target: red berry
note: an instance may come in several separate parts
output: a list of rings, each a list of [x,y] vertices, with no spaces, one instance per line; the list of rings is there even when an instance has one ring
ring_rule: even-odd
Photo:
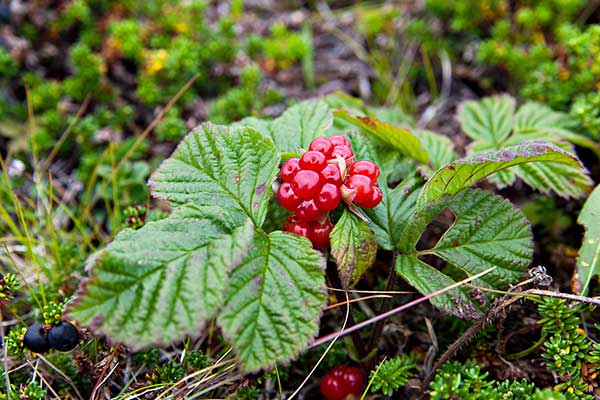
[[[284,224],[284,231],[308,238],[311,242],[314,248],[324,248],[329,246],[329,235],[333,228],[333,226],[329,219],[328,219],[322,224],[316,221],[308,222],[299,221],[298,216],[294,214],[288,217]]]
[[[350,161],[353,159],[354,155],[352,151],[349,146],[343,145],[337,145],[339,146],[335,146],[332,154],[335,155],[333,156],[338,155],[345,159],[345,160]]]
[[[380,171],[376,164],[370,161],[366,160],[361,160],[353,163],[349,170],[349,175],[364,175],[369,177],[373,183],[376,183],[377,179],[380,175]]]
[[[315,198],[315,202],[319,209],[323,211],[330,211],[336,208],[339,204],[341,200],[341,194],[340,187],[330,183],[325,183],[319,193]]]
[[[328,164],[320,173],[320,174],[326,182],[331,183],[338,186],[343,183],[340,170],[338,166],[334,164]]]
[[[328,374],[322,380],[320,386],[320,390],[324,397],[328,400],[344,400],[347,395],[347,393],[341,378]]]
[[[346,187],[355,190],[355,196],[353,201],[358,203],[371,198],[373,190],[373,185],[370,178],[366,176],[362,175],[352,175],[348,177],[345,183]]]
[[[299,158],[292,158],[287,161],[283,165],[280,172],[282,180],[286,182],[291,182],[293,177],[300,169],[299,162]]]
[[[283,182],[280,186],[277,195],[279,201],[283,207],[291,211],[294,211],[301,201],[301,200],[294,192],[291,184],[287,182]]]
[[[349,147],[350,145],[349,141],[343,136],[339,135],[335,135],[328,138],[329,142],[335,146],[344,145]]]
[[[309,200],[302,201],[296,209],[296,216],[299,221],[314,221],[318,219],[324,212],[318,208],[313,198]]]
[[[360,397],[364,384],[364,374],[359,368],[355,367],[348,366],[344,367],[343,374],[343,379],[348,388],[348,391],[358,397]]]
[[[373,208],[375,207],[381,202],[382,198],[382,193],[379,187],[374,185],[372,193],[370,198],[366,199],[355,199],[356,204],[363,208]]]
[[[299,164],[300,168],[320,172],[327,164],[326,158],[323,153],[316,151],[309,151],[304,153],[301,158]]]
[[[294,215],[290,215],[284,224],[284,231],[290,232],[299,236],[307,237],[308,239],[310,228],[309,223],[305,222],[298,221]]]
[[[344,400],[350,395],[352,395],[359,399],[364,386],[364,374],[359,368],[346,366],[337,366],[323,378],[320,385],[321,393],[325,396],[327,400]]]
[[[322,153],[324,154],[326,158],[331,158],[331,154],[334,146],[329,140],[323,137],[319,137],[315,139],[314,139],[309,146],[309,150],[313,151],[317,151]]]
[[[322,225],[317,222],[312,224],[308,237],[312,243],[314,248],[325,248],[329,246],[330,242],[329,235],[333,229],[333,225],[328,218]]]
[[[313,198],[319,191],[321,187],[323,182],[321,176],[317,172],[310,170],[299,170],[294,176],[291,181],[291,184],[294,192],[300,199],[307,200]]]

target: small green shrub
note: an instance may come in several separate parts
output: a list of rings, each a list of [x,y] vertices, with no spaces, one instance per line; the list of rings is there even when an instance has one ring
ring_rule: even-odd
[[[417,365],[417,361],[415,357],[405,354],[399,356],[382,362],[370,373],[369,380],[371,383],[371,392],[375,393],[380,391],[386,396],[392,396],[395,391],[406,384],[408,380],[413,373]]]

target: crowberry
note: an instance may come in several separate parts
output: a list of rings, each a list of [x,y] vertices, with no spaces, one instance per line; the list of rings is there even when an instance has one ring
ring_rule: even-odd
[[[47,338],[49,345],[56,350],[65,352],[73,349],[76,347],[79,340],[79,334],[76,327],[70,323],[66,322],[61,322],[50,329],[48,333]]]
[[[50,350],[51,347],[49,343],[48,336],[44,324],[34,324],[28,328],[23,338],[23,345],[28,349],[33,352],[38,353],[44,353]]]
[[[322,380],[320,386],[321,393],[324,395],[327,400],[344,400],[351,396],[358,398],[360,397],[364,384],[364,374],[359,368],[347,366],[338,366],[329,372]]]

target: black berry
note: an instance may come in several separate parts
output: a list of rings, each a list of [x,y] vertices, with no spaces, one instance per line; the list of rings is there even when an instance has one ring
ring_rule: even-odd
[[[47,333],[44,328],[44,324],[34,324],[28,328],[24,336],[23,341],[24,346],[28,349],[33,352],[40,353],[44,353],[50,350],[50,346]]]
[[[51,347],[56,350],[65,352],[73,349],[77,346],[79,339],[79,334],[75,326],[67,322],[61,322],[51,328],[48,334],[48,340]]]

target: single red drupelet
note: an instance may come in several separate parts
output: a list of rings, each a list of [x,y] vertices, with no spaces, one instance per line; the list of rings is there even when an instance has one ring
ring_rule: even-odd
[[[284,164],[281,169],[280,174],[282,178],[283,181],[287,182],[291,182],[291,181],[293,177],[300,169],[299,163],[299,159],[297,158],[292,158],[287,161]]]
[[[348,146],[350,146],[348,139],[341,135],[334,135],[326,139],[335,146],[343,145]]]
[[[359,201],[370,198],[372,195],[373,188],[373,184],[370,178],[366,176],[362,175],[350,175],[345,183],[346,187],[355,191],[355,196],[353,201]]]
[[[325,183],[322,187],[320,192],[315,198],[315,202],[318,208],[323,211],[330,211],[336,208],[339,204],[341,200],[341,194],[340,187],[334,184],[330,183]]]
[[[328,247],[330,242],[329,235],[334,227],[328,218],[322,223],[315,221],[308,222],[299,220],[296,215],[292,214],[287,219],[284,224],[284,231],[296,234],[297,235],[305,237],[310,240],[314,248],[324,248]]]
[[[300,204],[301,200],[294,192],[292,186],[289,182],[283,182],[280,187],[277,194],[278,199],[281,205],[288,210],[295,211],[299,204]]]
[[[300,159],[299,164],[301,169],[311,170],[319,172],[324,169],[327,164],[327,160],[325,155],[318,151],[309,151],[304,153]]]
[[[334,146],[331,141],[323,137],[319,137],[313,140],[309,146],[309,151],[316,151],[320,152],[325,155],[326,158],[330,160]]]
[[[298,197],[304,200],[312,199],[320,190],[323,182],[323,180],[317,172],[313,170],[299,170],[293,177],[291,181],[291,185],[294,192]]]
[[[321,217],[324,213],[317,205],[314,199],[308,199],[310,200],[305,200],[300,203],[296,209],[296,213],[295,214],[300,221],[315,221]]]
[[[320,174],[326,182],[331,183],[339,187],[343,182],[340,170],[338,166],[333,164],[328,164],[320,173]]]
[[[371,181],[375,183],[380,174],[380,171],[376,164],[370,161],[366,160],[361,160],[353,163],[348,172],[350,176],[351,175],[361,175],[368,176],[371,180]]]

